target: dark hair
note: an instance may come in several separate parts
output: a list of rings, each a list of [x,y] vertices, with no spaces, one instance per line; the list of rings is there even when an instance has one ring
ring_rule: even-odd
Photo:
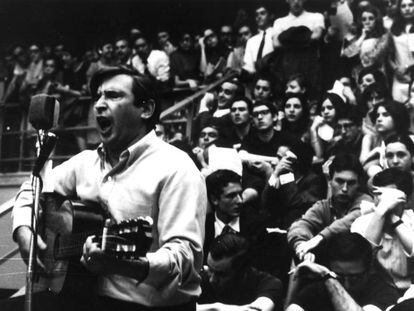
[[[257,75],[254,81],[253,88],[255,88],[258,81],[260,80],[267,81],[269,84],[270,89],[271,93],[271,98],[273,98],[275,93],[275,86],[272,78],[269,76],[265,74],[261,74]],[[254,89],[253,91],[253,96],[254,94]]]
[[[116,37],[114,41],[114,44],[115,46],[118,41],[125,41],[127,44],[129,48],[131,45],[131,44],[130,40],[128,36],[120,35],[119,35],[117,36]]]
[[[292,81],[297,81],[300,87],[305,88],[307,91],[308,87],[308,83],[306,78],[304,74],[300,73],[296,73],[291,75],[290,75],[288,79],[287,80],[286,84]]]
[[[360,181],[364,176],[365,178],[365,173],[362,166],[360,162],[354,154],[348,153],[338,153],[333,160],[329,168],[329,174],[330,178],[332,178],[335,172],[350,171],[355,172],[358,176]]]
[[[361,84],[362,82],[362,78],[367,75],[370,74],[372,74],[374,78],[376,83],[380,84],[380,86],[384,86],[385,87],[387,86],[386,79],[386,78],[383,72],[382,72],[375,66],[370,66],[362,68],[358,75],[358,84]]]
[[[372,84],[367,86],[363,92],[362,92],[359,102],[358,100],[358,105],[362,115],[366,115],[370,108],[368,105],[368,101],[371,99],[373,94],[376,93],[379,97],[385,99],[383,100],[388,100],[390,99],[390,95],[388,91],[387,86],[382,84],[381,82],[375,82]]]
[[[100,50],[101,49],[106,45],[111,44],[113,47],[114,45],[114,43],[112,39],[107,38],[103,38],[98,41],[97,46]]]
[[[382,171],[376,174],[373,178],[372,185],[379,187],[383,187],[391,185],[395,185],[398,189],[402,191],[408,196],[412,195],[413,187],[413,182],[411,174],[409,172],[403,171],[399,168],[393,167],[394,168],[389,168]]]
[[[244,96],[245,94],[245,88],[243,84],[238,80],[237,79],[234,79],[223,82],[222,84],[226,82],[236,85],[236,87],[237,87],[235,92],[235,96]]]
[[[392,135],[386,139],[385,140],[385,144],[386,146],[389,144],[398,142],[404,145],[410,153],[412,157],[413,155],[414,157],[414,143],[411,138],[407,135]]]
[[[401,6],[402,0],[398,0],[397,4],[397,8],[396,13],[393,20],[393,23],[390,30],[393,35],[398,36],[403,32],[405,27],[407,23],[401,13]],[[414,22],[414,18],[412,18],[411,22]],[[411,26],[411,31],[412,31],[414,26]]]
[[[61,61],[57,56],[53,55],[48,55],[50,56],[46,56],[43,60],[43,69],[45,66],[46,62],[51,60],[54,61],[55,65],[55,73],[60,71],[62,67],[62,65]]]
[[[220,235],[214,239],[211,245],[210,249],[210,253],[211,257],[215,260],[220,260],[224,258],[232,258],[232,267],[235,271],[239,271],[248,266],[249,260],[249,244],[246,238],[236,233],[226,233]]]
[[[213,196],[219,198],[222,193],[224,188],[230,183],[241,183],[241,176],[233,171],[225,169],[221,169],[212,173],[206,178],[207,196],[209,201],[212,206],[213,204],[211,198]]]
[[[362,260],[363,264],[367,270],[370,267],[373,259],[373,255],[372,248],[369,242],[363,237],[357,233],[345,232],[334,234],[328,241],[327,244],[328,262],[339,261],[357,261]]]
[[[385,29],[383,25],[382,15],[379,9],[376,7],[372,5],[368,5],[361,10],[358,15],[357,26],[357,33],[360,34],[362,33],[362,27],[363,29],[362,20],[362,15],[364,12],[368,12],[373,14],[375,18],[375,24],[374,28],[371,33],[368,34],[368,38],[377,38],[381,36],[385,33]]]
[[[379,107],[383,107],[391,116],[394,122],[394,128],[397,134],[407,134],[410,126],[410,122],[409,113],[405,105],[399,102],[393,101],[385,101],[385,102],[378,104],[374,109],[370,115],[371,121],[375,124],[378,117],[378,111]]]
[[[319,108],[319,115],[322,110],[323,103],[327,100],[329,100],[332,104],[335,110],[335,120],[339,120],[338,119],[344,112],[348,107],[350,105],[347,105],[343,99],[338,95],[334,93],[328,92],[327,92],[320,103]]]
[[[269,109],[272,115],[275,115],[277,111],[275,106],[271,101],[265,100],[258,100],[254,103],[253,108],[264,105],[265,106]]]
[[[135,104],[137,106],[149,101],[153,101],[155,105],[153,114],[150,118],[146,120],[147,129],[152,129],[158,121],[159,119],[160,110],[157,93],[155,89],[155,81],[150,77],[142,75],[132,67],[124,66],[115,66],[111,67],[106,67],[96,72],[92,77],[90,83],[90,91],[93,98],[96,98],[98,89],[101,84],[108,79],[118,75],[126,75],[131,77],[133,82],[132,85],[132,93],[134,94]]]
[[[291,133],[297,136],[301,136],[308,130],[310,122],[310,115],[309,108],[306,96],[303,94],[297,93],[293,93],[287,92],[282,102],[282,108],[284,111],[287,101],[292,98],[296,98],[300,101],[302,108],[302,114],[300,118],[295,122],[289,122],[286,117],[282,121],[282,131],[286,131]]]
[[[337,120],[342,119],[348,119],[352,121],[355,125],[360,126],[362,123],[362,118],[363,120],[360,110],[355,106],[351,106],[342,112],[342,113],[337,119]]]
[[[247,106],[249,113],[251,113],[253,108],[253,103],[250,99],[245,96],[237,96],[231,101],[230,105],[230,109],[234,103],[240,101],[244,102],[248,105]]]

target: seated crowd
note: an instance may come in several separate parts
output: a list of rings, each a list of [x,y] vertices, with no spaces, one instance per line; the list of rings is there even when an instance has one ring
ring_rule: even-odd
[[[131,66],[144,75],[152,76],[163,93],[175,87],[197,90],[229,73],[237,73],[201,98],[193,124],[192,137],[187,138],[175,128],[161,123],[156,125],[156,133],[162,139],[186,151],[206,178],[209,207],[205,225],[204,268],[201,272],[203,292],[198,302],[198,310],[414,310],[414,223],[413,200],[414,120],[414,0],[333,0],[325,12],[316,13],[305,10],[306,0],[288,0],[289,14],[276,18],[266,5],[260,4],[255,8],[255,26],[239,20],[233,25],[223,25],[218,32],[208,27],[199,35],[183,32],[174,40],[168,31],[158,31],[156,45],[138,29],[132,29],[129,35],[101,42],[98,49],[88,51],[80,61],[62,43],[53,47],[33,44],[27,50],[17,45],[8,59],[8,84],[2,100],[19,102],[27,111],[29,97],[40,92],[56,95],[63,105],[62,126],[71,126],[86,123],[87,113],[74,103],[89,92],[85,87],[93,74],[101,68],[113,65]],[[77,140],[79,149],[91,147],[98,142],[92,137]]]

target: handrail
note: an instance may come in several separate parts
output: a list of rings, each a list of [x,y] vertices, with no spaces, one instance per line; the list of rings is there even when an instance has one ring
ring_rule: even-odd
[[[160,116],[160,120],[162,121],[167,117],[182,109],[186,107],[194,101],[194,100],[203,95],[207,92],[215,88],[224,82],[225,82],[237,76],[238,74],[237,72],[233,71],[207,86],[201,90],[186,98],[169,108],[168,108],[162,112]]]
[[[0,217],[1,217],[12,209],[14,204],[14,198],[13,198],[0,205]]]

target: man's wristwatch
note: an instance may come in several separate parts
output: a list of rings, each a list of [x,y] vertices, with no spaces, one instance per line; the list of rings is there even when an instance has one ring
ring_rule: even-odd
[[[335,279],[337,279],[337,276],[335,272],[329,271],[329,272],[325,274],[322,278],[322,281],[325,281],[332,278]]]
[[[394,221],[391,225],[391,229],[394,231],[399,225],[403,224],[403,222],[401,218],[395,222]]]

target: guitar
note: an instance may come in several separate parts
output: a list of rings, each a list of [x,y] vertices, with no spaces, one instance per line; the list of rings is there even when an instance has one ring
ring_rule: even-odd
[[[96,276],[91,273],[80,264],[84,242],[88,236],[95,235],[95,239],[100,243],[102,249],[110,255],[121,260],[125,259],[132,260],[145,255],[149,249],[152,242],[152,219],[148,217],[140,217],[123,221],[115,224],[110,220],[106,220],[101,207],[96,203],[69,200],[55,193],[46,195],[42,205],[41,224],[38,229],[47,246],[47,250],[39,252],[39,256],[45,265],[45,272],[40,274],[39,280],[35,284],[35,292],[47,289],[55,293],[68,293],[72,296],[83,297],[88,300],[91,295],[91,289],[95,287]]]

